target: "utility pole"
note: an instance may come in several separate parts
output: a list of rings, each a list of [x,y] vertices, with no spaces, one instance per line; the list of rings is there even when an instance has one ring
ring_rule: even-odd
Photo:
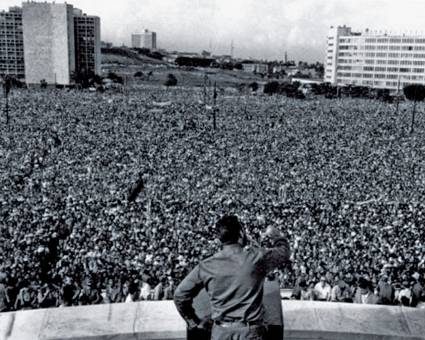
[[[4,85],[3,83],[4,90],[4,94],[6,103],[5,107],[6,125],[10,124],[9,123],[9,102],[8,98],[11,88],[11,80],[10,76],[7,75],[4,79]]]
[[[216,81],[214,84],[213,105],[213,127],[215,131],[216,129],[216,113],[217,109],[216,104],[217,98],[217,94]]]
[[[400,84],[400,75],[398,76],[397,89],[396,106],[396,115],[398,115],[399,111],[399,103],[400,99],[399,101]]]
[[[206,83],[208,79],[208,77],[206,73],[205,72],[204,79],[203,94],[203,101],[205,106],[207,103],[206,98],[207,100],[207,96]]]

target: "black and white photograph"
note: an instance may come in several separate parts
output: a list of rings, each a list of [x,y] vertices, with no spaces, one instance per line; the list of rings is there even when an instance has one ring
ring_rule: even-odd
[[[425,340],[425,0],[71,0],[0,0],[0,340]]]

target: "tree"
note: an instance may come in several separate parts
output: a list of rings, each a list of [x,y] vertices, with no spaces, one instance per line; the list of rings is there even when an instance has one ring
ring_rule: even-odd
[[[43,80],[40,80],[40,87],[43,89],[47,88],[47,84],[48,85],[46,80],[45,79],[41,79]]]
[[[269,82],[264,85],[264,94],[268,94],[270,95],[274,94],[279,93],[280,87],[280,86],[279,82],[275,81],[271,81],[273,82]]]
[[[256,92],[258,90],[259,86],[257,82],[253,82],[249,84],[249,88],[254,92]]]
[[[416,105],[418,101],[423,101],[425,98],[425,86],[420,84],[410,84],[406,86],[405,86],[403,90],[404,93],[407,99],[414,102],[412,112],[412,119],[411,128],[410,132],[412,133],[414,130],[415,117],[416,109]]]
[[[168,74],[167,78],[164,84],[164,85],[168,87],[171,86],[176,86],[178,82],[177,78],[172,74],[170,74],[172,73]]]
[[[113,82],[121,84],[124,84],[124,80],[120,75],[119,77],[116,73],[112,72],[109,72],[108,76],[106,77],[112,80]]]

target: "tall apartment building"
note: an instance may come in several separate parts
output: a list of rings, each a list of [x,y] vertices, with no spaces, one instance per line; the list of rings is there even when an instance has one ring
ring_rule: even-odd
[[[80,9],[74,9],[74,36],[76,56],[75,58],[76,62],[76,72],[82,73],[93,72],[96,74],[101,74],[101,48],[100,25],[100,18],[95,16],[91,16],[84,14]]]
[[[366,30],[365,32],[353,32],[350,27],[340,26],[331,28],[327,40],[327,48],[325,64],[325,81],[337,85],[343,86],[348,84],[378,88],[386,88],[394,91],[408,84],[415,83],[425,84],[425,35],[396,35]]]
[[[23,79],[25,76],[24,51],[23,39],[22,16],[22,9],[18,7],[10,7],[8,11],[0,11],[0,76],[11,75],[19,79]]]
[[[152,50],[156,49],[157,47],[157,36],[156,32],[152,32],[148,30],[145,30],[144,33],[138,34],[140,33],[132,34],[131,41],[133,49],[134,48],[146,48]]]
[[[23,5],[23,24],[25,67],[25,76],[27,84],[39,84],[43,79],[49,84],[71,85],[72,81],[72,75],[75,71],[74,17],[72,5],[57,3],[47,3],[25,2]]]
[[[24,47],[25,79],[27,84],[38,84],[44,79],[48,84],[71,85],[74,81],[74,75],[91,71],[97,74],[101,73],[100,18],[86,15],[80,10],[67,3],[54,3],[24,2],[22,10],[23,43]]]

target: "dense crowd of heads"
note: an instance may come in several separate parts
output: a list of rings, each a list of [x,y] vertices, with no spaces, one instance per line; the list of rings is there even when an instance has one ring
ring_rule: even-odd
[[[212,128],[212,111],[202,104],[203,90],[145,88],[128,91],[124,94],[101,94],[62,90],[16,90],[10,99],[10,124],[0,126],[0,311],[17,309],[171,298],[174,287],[195,264],[220,248],[214,230],[215,223],[222,214],[237,214],[245,227],[249,239],[256,240],[267,225],[274,225],[286,234],[292,246],[292,267],[280,270],[281,287],[314,287],[322,277],[333,286],[346,284],[356,288],[364,278],[376,289],[384,277],[395,290],[407,286],[423,294],[419,286],[423,284],[425,269],[425,119],[420,115],[415,135],[408,135],[409,116],[405,108],[396,116],[392,106],[376,101],[355,99],[331,100],[317,98],[304,101],[270,96],[249,97],[227,92],[218,96],[217,129]],[[140,192],[134,200],[128,201],[129,193],[139,185]]]

